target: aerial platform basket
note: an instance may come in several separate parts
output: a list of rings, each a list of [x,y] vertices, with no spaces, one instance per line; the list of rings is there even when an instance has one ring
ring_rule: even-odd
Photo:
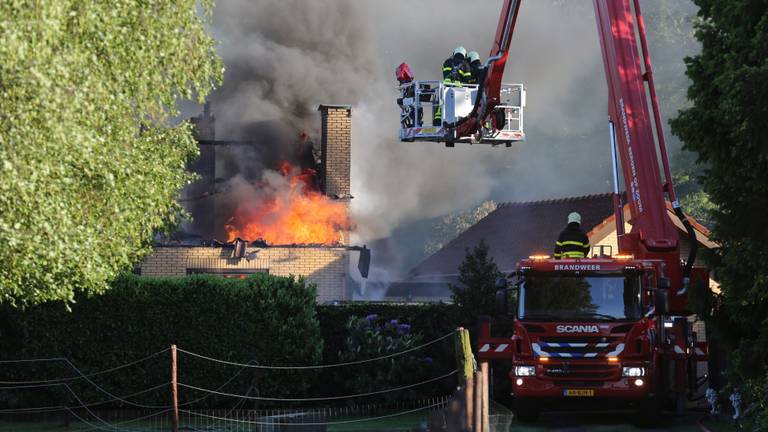
[[[451,131],[444,125],[453,123],[472,112],[478,90],[478,85],[450,85],[437,80],[431,81],[413,81],[401,84],[399,88],[400,126],[399,136],[401,141],[408,142],[420,141],[445,142],[447,146],[453,146],[454,142],[473,144],[478,143],[509,146],[513,143],[525,139],[524,126],[525,88],[523,84],[501,84],[501,102],[493,112],[492,121],[487,121],[476,136],[450,139]]]

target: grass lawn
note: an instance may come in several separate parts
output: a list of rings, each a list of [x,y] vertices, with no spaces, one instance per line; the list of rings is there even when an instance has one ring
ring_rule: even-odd
[[[395,431],[410,430],[422,424],[427,422],[427,413],[421,412],[417,412],[399,416],[376,420],[334,425],[328,425],[327,432],[342,432],[365,431],[379,431],[383,430],[390,431]]]
[[[427,413],[417,412],[399,416],[376,420],[335,425],[328,425],[327,432],[380,431],[404,431],[413,429],[427,421]],[[72,422],[66,428],[61,421],[35,422],[37,421],[15,422],[0,421],[0,432],[75,432],[98,431],[95,426],[108,430],[112,428],[105,425],[93,422],[93,426],[77,422]],[[116,432],[117,428],[134,432],[164,432],[168,430],[167,423],[162,425],[147,423],[136,422],[122,425],[116,424]],[[228,424],[213,420],[208,426],[198,426],[202,430],[213,432],[220,431],[240,430],[238,426],[244,430],[248,430],[248,425]],[[343,421],[348,419],[338,418],[333,421]],[[256,425],[251,425],[252,429],[256,430]],[[186,429],[182,421],[182,430]],[[347,420],[355,420],[351,418]]]
[[[82,432],[90,430],[94,430],[92,427],[84,424],[79,424],[71,423],[69,427],[64,427],[62,422],[37,422],[30,421],[26,422],[0,422],[0,431],[3,432],[65,432]]]
[[[410,430],[427,421],[427,416],[423,413],[414,413],[405,415],[372,421],[335,425],[329,425],[327,431],[332,432],[377,431],[403,431]],[[97,431],[95,422],[92,426],[73,422],[66,428],[61,421],[41,422],[6,422],[0,421],[0,432],[76,432]],[[149,424],[132,423],[116,427],[130,431],[163,432],[169,430],[167,425],[162,426]],[[231,424],[229,428],[220,424],[218,429],[214,423],[206,427],[201,427],[202,430],[209,431],[222,430],[220,431],[237,430],[237,424]],[[106,430],[111,429],[104,424],[97,424]],[[239,425],[246,430],[248,425]],[[254,430],[257,426],[251,425]],[[345,419],[337,419],[341,422]]]
[[[647,431],[672,432],[701,432],[701,429],[695,425],[680,425],[662,426],[658,428],[642,428],[628,424],[591,424],[585,423],[575,426],[564,427],[544,425],[530,425],[513,422],[509,432],[541,432],[564,431],[569,430],[591,432],[632,432]]]
[[[145,423],[138,422],[134,423],[120,425],[115,423],[109,423],[116,425],[110,428],[102,423],[95,422],[90,425],[80,422],[71,422],[68,426],[64,426],[63,422],[59,421],[34,421],[14,422],[0,421],[0,432],[84,432],[88,431],[91,432],[105,430],[112,430],[116,431],[123,430],[134,432],[163,432],[169,430],[166,425],[161,426],[157,424]]]
[[[644,429],[625,422],[627,418],[618,415],[570,414],[564,415],[556,414],[543,416],[540,422],[533,424],[523,424],[513,421],[508,432],[538,432],[567,431],[590,432],[638,432],[642,431],[671,432],[702,432],[696,423],[697,415],[679,421],[670,420],[656,428]],[[376,420],[344,424],[328,425],[327,432],[383,431],[408,431],[427,423],[427,413],[417,412]],[[0,421],[0,432],[78,432],[95,431],[96,424],[90,425],[72,422],[69,427],[64,427],[62,421],[38,422],[8,422]],[[135,432],[159,432],[168,430],[168,425],[141,421],[122,425],[116,424],[118,428]],[[702,423],[713,432],[738,432],[737,427],[727,420],[707,419]],[[239,430],[234,424],[229,428],[214,422],[206,427],[199,425],[200,429],[209,432]],[[244,430],[248,430],[247,425],[240,425]],[[334,421],[345,421],[339,418]],[[110,429],[101,423],[105,429]]]

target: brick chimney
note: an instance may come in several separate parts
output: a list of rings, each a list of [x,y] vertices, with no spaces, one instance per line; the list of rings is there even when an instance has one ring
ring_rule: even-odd
[[[324,193],[329,196],[344,199],[351,198],[350,191],[351,139],[351,105],[320,105],[318,109],[321,113],[322,132],[321,147],[321,179]]]

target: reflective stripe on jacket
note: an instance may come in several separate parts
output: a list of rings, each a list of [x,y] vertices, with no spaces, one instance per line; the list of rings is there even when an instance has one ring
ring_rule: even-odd
[[[575,223],[570,223],[560,234],[557,240],[554,255],[555,258],[585,258],[591,250],[588,237],[581,229],[579,224]]]
[[[470,72],[469,77],[465,83],[472,84],[480,84],[481,78],[484,74],[484,68],[482,64],[478,61],[477,61],[470,64]]]
[[[453,56],[453,57],[446,59],[443,65],[443,73],[444,83],[449,84],[457,84],[459,85],[469,79],[471,73],[469,69],[469,64],[460,56]]]

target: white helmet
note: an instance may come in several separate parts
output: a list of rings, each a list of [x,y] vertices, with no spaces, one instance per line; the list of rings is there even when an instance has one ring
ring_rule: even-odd
[[[581,218],[580,214],[576,212],[573,212],[568,215],[568,222],[569,224],[574,222],[580,224],[581,224]]]
[[[470,62],[479,61],[480,59],[478,52],[474,51],[470,51],[467,56]]]
[[[462,46],[459,46],[455,48],[453,52],[454,55],[460,54],[464,57],[466,57],[467,53],[466,49]]]

